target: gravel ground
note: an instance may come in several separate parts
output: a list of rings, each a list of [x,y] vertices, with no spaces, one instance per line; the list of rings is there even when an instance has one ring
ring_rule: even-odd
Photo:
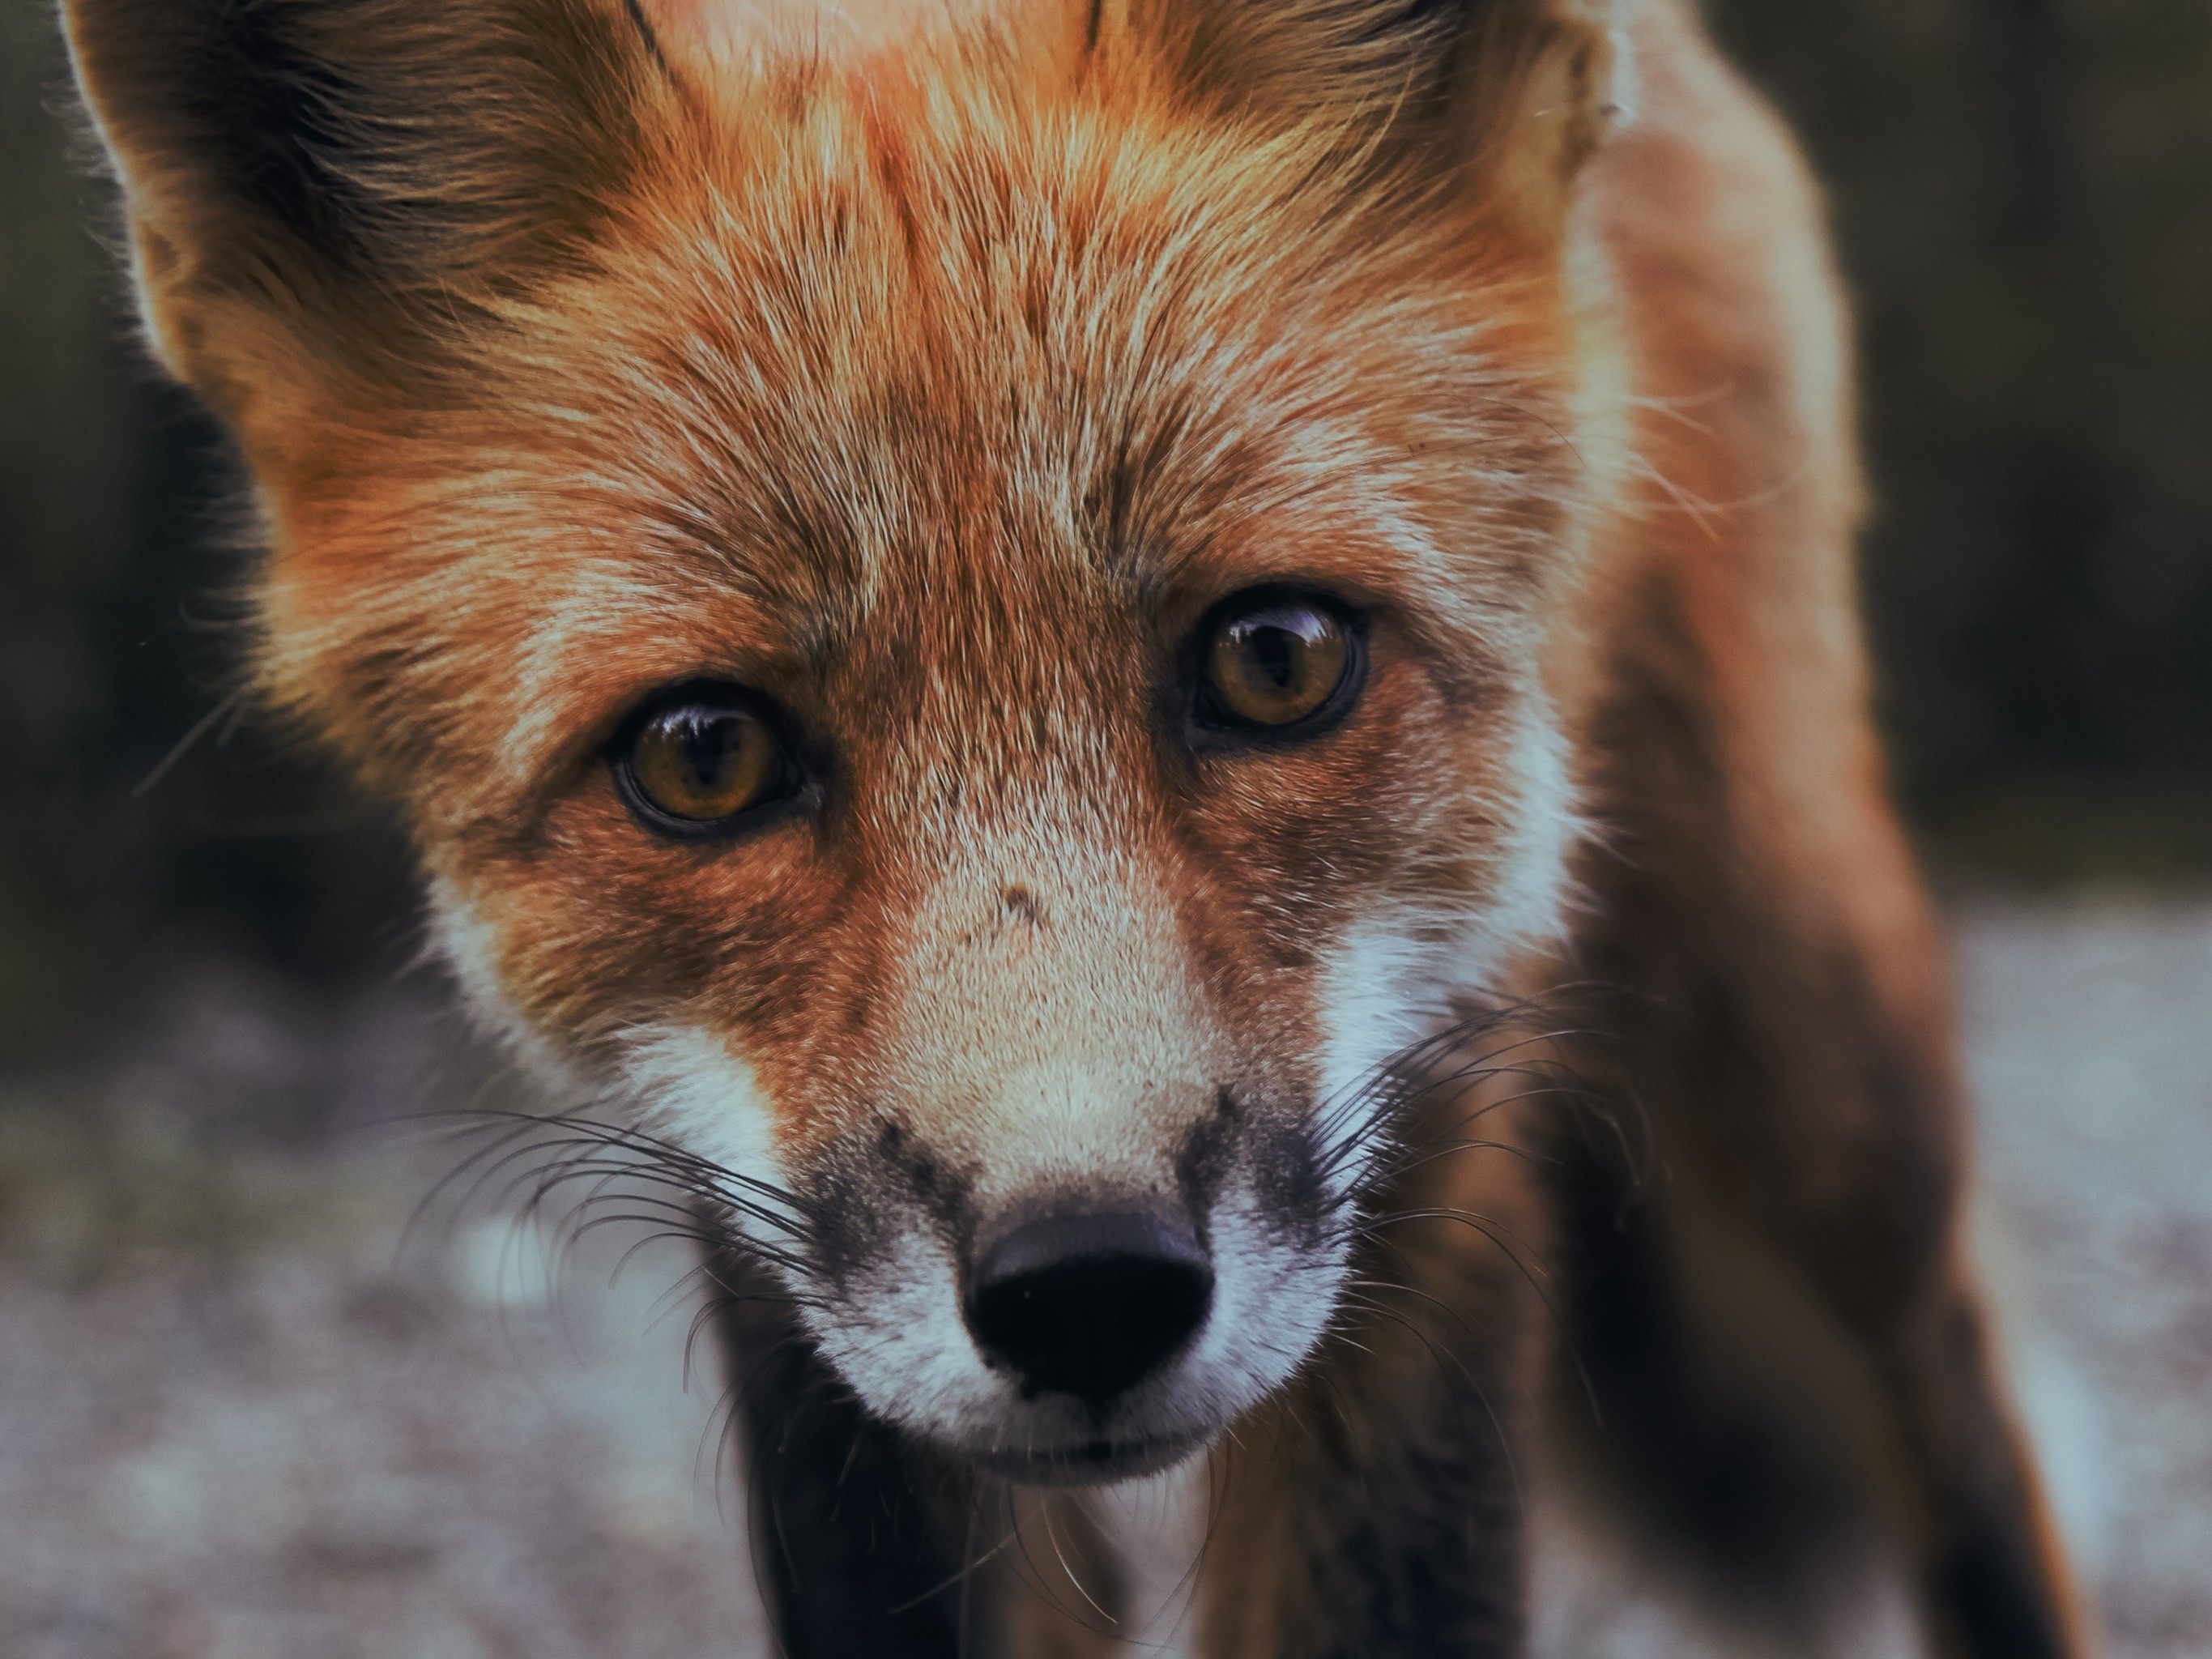
[[[270,987],[213,981],[167,1012],[106,1080],[0,1079],[0,1654],[26,1659],[736,1659],[763,1652],[732,1492],[716,1476],[714,1382],[681,1375],[688,1307],[663,1295],[684,1265],[673,1255],[643,1255],[610,1286],[612,1245],[585,1248],[559,1276],[534,1238],[492,1218],[440,1212],[404,1233],[446,1152],[361,1128],[402,1102],[500,1090],[459,1060],[442,1021],[399,996],[332,1015],[291,1006]],[[1963,927],[1962,964],[1984,1119],[1985,1254],[2068,1525],[2100,1588],[2112,1659],[2200,1659],[2212,1650],[2212,906],[2149,908],[1978,908]],[[1636,1659],[1718,1652],[1719,1641],[1599,1568],[1579,1583],[1586,1616],[1555,1621],[1559,1659]],[[1910,1649],[1876,1623],[1851,1653],[1888,1659]]]

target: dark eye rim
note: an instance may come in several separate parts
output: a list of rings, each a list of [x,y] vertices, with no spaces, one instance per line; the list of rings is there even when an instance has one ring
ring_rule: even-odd
[[[1185,687],[1185,740],[1196,750],[1293,746],[1318,738],[1342,724],[1364,693],[1369,669],[1369,618],[1363,610],[1326,591],[1292,584],[1268,584],[1237,591],[1211,606],[1192,632],[1181,653],[1181,676]],[[1284,605],[1303,606],[1330,617],[1343,631],[1347,647],[1344,672],[1325,702],[1304,718],[1279,726],[1242,719],[1218,703],[1206,667],[1212,645],[1222,627],[1239,615]]]
[[[751,835],[805,807],[815,793],[789,720],[775,701],[750,688],[722,681],[698,678],[662,689],[644,698],[623,719],[607,744],[605,757],[617,793],[636,822],[661,838],[688,842],[720,842]],[[771,792],[735,814],[715,819],[690,819],[669,813],[653,803],[635,776],[631,754],[637,738],[651,722],[673,709],[693,705],[751,714],[766,726],[777,744],[780,771]]]

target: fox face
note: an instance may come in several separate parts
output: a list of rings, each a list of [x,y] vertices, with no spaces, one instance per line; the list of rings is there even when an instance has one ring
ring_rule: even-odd
[[[372,4],[84,4],[71,13],[80,69],[122,167],[155,344],[229,418],[252,465],[273,547],[262,599],[264,679],[405,803],[430,874],[436,935],[477,1003],[544,1065],[613,1099],[697,1174],[716,1220],[774,1265],[821,1350],[869,1407],[939,1447],[1024,1480],[1103,1480],[1174,1462],[1285,1382],[1325,1334],[1407,1059],[1557,925],[1574,822],[1558,627],[1620,463],[1572,234],[1546,185],[1578,152],[1550,91],[1595,85],[1603,36],[1547,15],[1537,39],[1492,30],[1505,76],[1475,145],[1452,97],[1380,93],[1446,48],[1421,10],[1364,36],[1326,7],[993,16],[856,54],[696,52],[647,12],[577,0],[471,5],[404,28]],[[252,92],[216,100],[168,80],[149,40]],[[1291,88],[1345,57],[1317,109]]]

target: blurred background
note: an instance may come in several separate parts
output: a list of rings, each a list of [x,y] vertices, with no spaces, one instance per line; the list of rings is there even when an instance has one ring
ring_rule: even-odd
[[[394,1243],[441,1154],[376,1126],[432,1103],[509,1088],[445,1015],[441,988],[418,973],[408,860],[390,825],[288,738],[233,703],[244,555],[225,525],[229,461],[209,422],[139,359],[107,234],[111,207],[76,153],[48,6],[0,4],[0,1650],[25,1655],[672,1655],[745,1652],[750,1615],[702,1454],[713,1389],[678,1391],[682,1318],[647,1333],[654,1299],[681,1264],[575,1298],[556,1295],[544,1262],[487,1218],[448,1219],[428,1243]],[[1961,974],[1987,1115],[1989,1244],[2072,1523],[2099,1571],[2117,1659],[2212,1652],[2212,5],[2186,0],[1712,0],[1721,34],[1796,123],[1826,179],[1859,310],[1878,513],[1864,581],[1899,790],[1962,931]],[[1652,1639],[1592,1625],[1567,1644],[1595,1656]]]

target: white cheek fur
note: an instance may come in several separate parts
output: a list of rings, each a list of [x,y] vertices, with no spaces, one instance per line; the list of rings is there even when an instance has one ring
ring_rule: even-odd
[[[428,895],[430,915],[429,941],[431,953],[442,959],[453,977],[478,1028],[499,1041],[532,1075],[564,1095],[580,1086],[580,1076],[543,1036],[528,1024],[508,1000],[498,971],[498,942],[495,930],[453,882],[441,878],[432,882]]]
[[[1224,1421],[1249,1408],[1289,1379],[1317,1343],[1333,1316],[1341,1282],[1346,1242],[1334,1229],[1318,1245],[1285,1237],[1270,1220],[1249,1187],[1240,1182],[1224,1189],[1212,1217],[1212,1243],[1216,1278],[1213,1308],[1206,1325],[1181,1368],[1188,1392],[1212,1415]]]
[[[1340,1197],[1354,1190],[1383,1145],[1375,1121],[1388,1096],[1369,1089],[1381,1067],[1453,1018],[1455,1006],[1495,994],[1501,973],[1516,953],[1564,937],[1571,896],[1567,875],[1568,855],[1586,829],[1577,810],[1564,739],[1540,703],[1523,715],[1514,744],[1518,796],[1500,816],[1508,827],[1495,849],[1492,892],[1480,902],[1408,902],[1382,909],[1354,923],[1340,939],[1320,976],[1318,996],[1324,1033],[1320,1109],[1328,1143],[1321,1151],[1334,1188]]]
[[[739,1178],[732,1221],[744,1236],[777,1252],[791,1249],[794,1239],[773,1218],[787,1211],[770,1195],[791,1192],[787,1166],[779,1150],[772,1109],[753,1068],[714,1035],[695,1028],[672,1024],[638,1028],[623,1043],[621,1087],[631,1103],[637,1126]]]
[[[834,1313],[807,1297],[803,1315],[827,1358],[877,1411],[910,1427],[976,1443],[994,1444],[1004,1437],[1012,1392],[988,1371],[969,1340],[957,1302],[957,1267],[940,1241],[915,1228],[901,1235],[890,1255],[851,1283]],[[636,1126],[745,1180],[789,1191],[788,1168],[777,1146],[772,1108],[753,1068],[714,1036],[694,1027],[669,1024],[641,1027],[625,1039],[617,1075],[606,1085],[624,1101]],[[498,981],[495,933],[449,884],[434,886],[434,939],[478,1018],[545,1079],[574,1093],[589,1086],[514,1010]],[[732,1219],[755,1242],[780,1251],[791,1243],[774,1224],[740,1206]]]
[[[592,1077],[566,1058],[514,1009],[499,981],[496,932],[451,883],[439,881],[431,887],[432,943],[451,969],[477,1021],[557,1095],[573,1101],[610,1096],[623,1103],[635,1127],[659,1137],[740,1178],[730,1196],[753,1201],[733,1205],[732,1219],[748,1237],[780,1251],[791,1248],[790,1234],[758,1212],[776,1208],[763,1194],[789,1191],[787,1168],[777,1148],[771,1107],[752,1067],[710,1032],[678,1024],[643,1026],[627,1035],[612,1077]]]

